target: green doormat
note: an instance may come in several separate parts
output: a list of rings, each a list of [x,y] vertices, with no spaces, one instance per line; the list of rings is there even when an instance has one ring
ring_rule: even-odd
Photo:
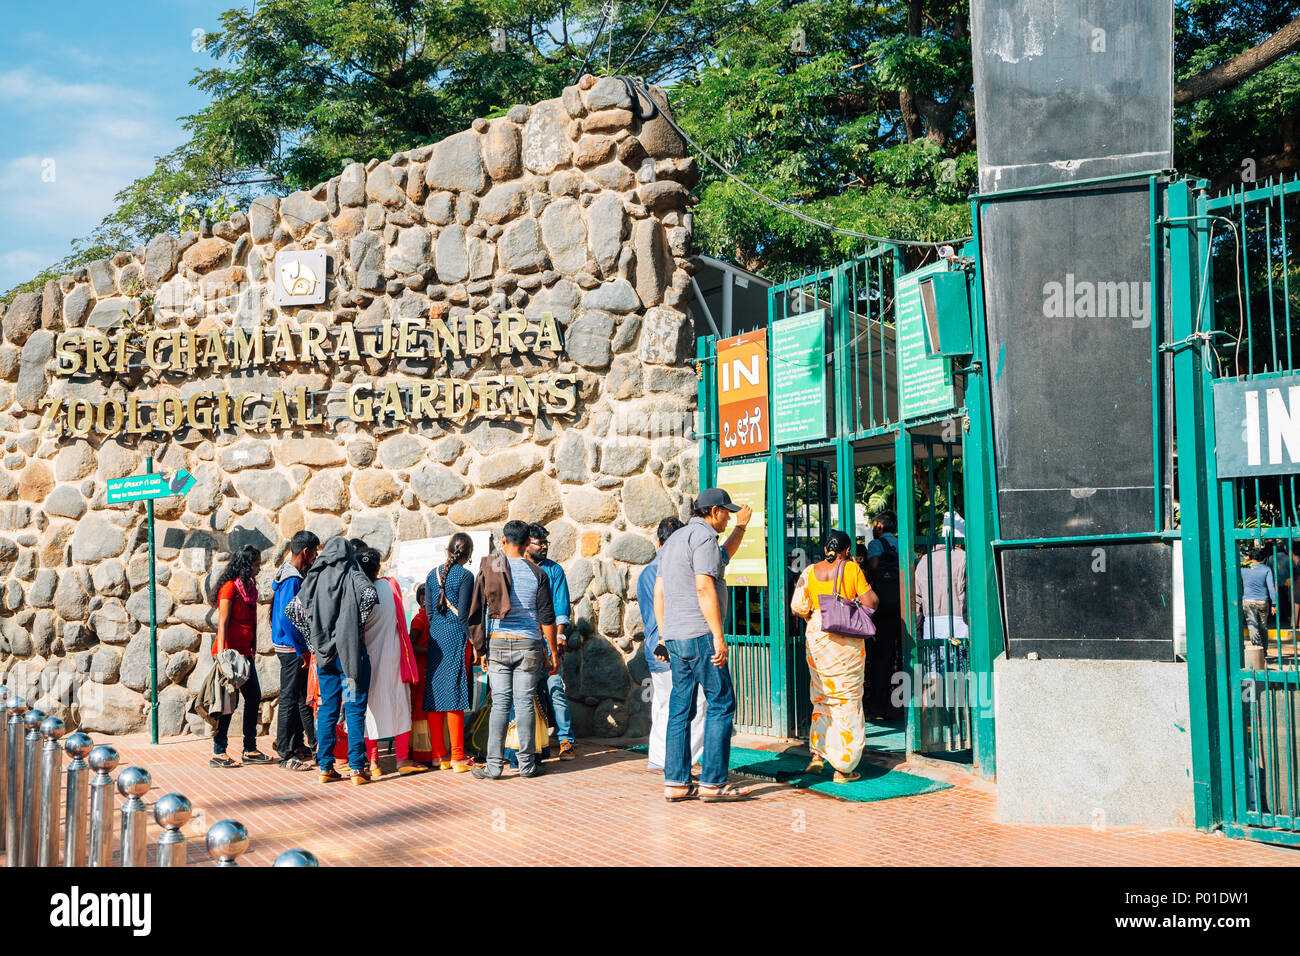
[[[857,769],[862,778],[851,783],[839,784],[833,782],[833,772],[828,763],[822,775],[805,772],[810,756],[803,751],[781,753],[732,746],[730,757],[730,768],[733,773],[765,780],[772,780],[799,788],[809,789],[841,799],[856,802],[871,802],[936,792],[950,788],[951,784],[908,773],[890,770],[868,763],[860,763]],[[645,745],[627,748],[635,752],[647,752]]]

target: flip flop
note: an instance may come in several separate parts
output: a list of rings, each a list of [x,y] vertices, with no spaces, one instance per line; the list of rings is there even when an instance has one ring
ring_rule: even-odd
[[[250,753],[243,753],[242,758],[245,763],[251,763],[256,764],[269,763],[273,762],[272,758],[258,751],[254,751]]]
[[[293,771],[310,771],[316,769],[315,765],[309,761],[297,757],[293,757],[281,764],[287,769]]]
[[[745,795],[736,785],[730,785],[719,788],[717,791],[705,791],[701,792],[700,798],[702,802],[732,802],[746,798]]]
[[[210,760],[209,766],[213,768],[235,768],[241,765],[228,756],[224,755],[214,755]]]
[[[685,793],[674,796],[665,796],[665,800],[670,803],[683,802],[694,798],[699,795],[699,789],[696,784],[692,783],[687,786]]]

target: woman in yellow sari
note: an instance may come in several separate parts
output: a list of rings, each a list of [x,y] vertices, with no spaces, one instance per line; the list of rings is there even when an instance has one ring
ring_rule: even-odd
[[[810,737],[812,759],[807,772],[821,772],[826,760],[835,768],[834,782],[843,784],[860,778],[855,769],[860,760],[865,741],[863,699],[866,650],[864,640],[822,631],[818,598],[833,593],[838,579],[840,597],[859,600],[873,611],[880,601],[868,585],[859,565],[848,557],[853,543],[846,533],[837,530],[830,533],[824,548],[825,558],[808,568],[801,577],[791,601],[791,610],[806,621],[806,655],[811,678],[812,715]]]

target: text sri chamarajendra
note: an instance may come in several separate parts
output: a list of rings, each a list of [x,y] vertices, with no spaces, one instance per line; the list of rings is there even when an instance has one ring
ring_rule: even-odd
[[[494,316],[475,314],[453,317],[386,318],[377,325],[358,328],[349,320],[329,326],[315,321],[292,325],[284,318],[269,326],[138,331],[125,328],[110,334],[91,328],[63,332],[54,343],[57,376],[117,376],[142,367],[160,373],[191,375],[276,365],[305,365],[315,372],[343,363],[394,358],[434,363],[512,355],[560,358],[564,348],[554,314],[545,313],[533,319],[515,312]],[[186,426],[206,433],[238,428],[255,432],[326,425],[325,403],[304,386],[270,393],[217,390],[143,397],[131,394],[124,398],[43,397],[40,430],[68,431],[75,436],[173,432]],[[358,422],[399,424],[436,419],[464,420],[473,416],[497,418],[573,412],[577,397],[577,375],[572,372],[555,372],[529,376],[510,374],[479,375],[471,379],[445,377],[349,385],[343,398],[346,417]],[[261,404],[268,407],[265,419],[253,414]]]

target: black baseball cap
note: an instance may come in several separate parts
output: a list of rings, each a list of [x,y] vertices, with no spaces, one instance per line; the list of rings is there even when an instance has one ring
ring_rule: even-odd
[[[740,506],[734,504],[726,490],[719,488],[708,488],[701,491],[696,500],[696,507],[703,508],[724,507],[727,511],[735,513],[741,510]]]

